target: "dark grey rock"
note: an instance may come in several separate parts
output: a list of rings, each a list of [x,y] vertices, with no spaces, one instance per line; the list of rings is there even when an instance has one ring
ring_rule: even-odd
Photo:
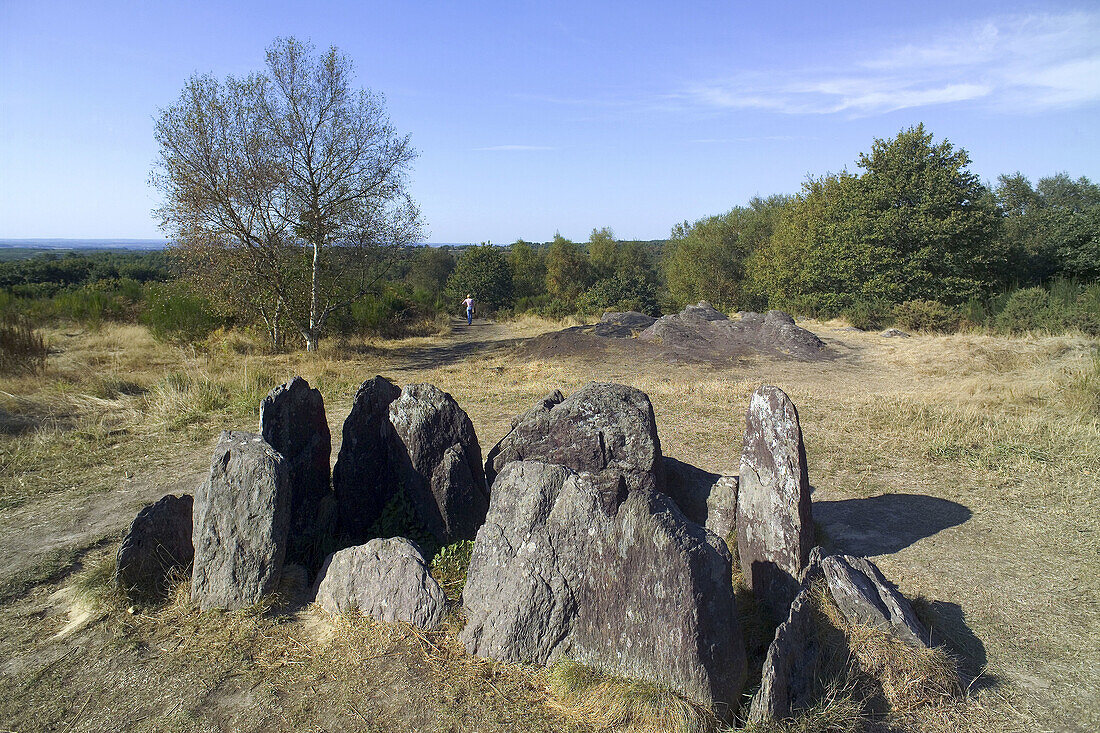
[[[737,513],[737,544],[742,573],[755,594],[778,622],[786,618],[789,605],[798,591],[798,581],[814,543],[810,493],[805,452],[796,408],[784,392],[773,386],[763,386],[753,392],[747,412],[740,467]]]
[[[721,538],[735,540],[732,536],[736,527],[736,508],[738,488],[738,477],[712,473],[672,458],[665,457],[663,461],[665,473],[665,490],[689,520],[702,525]]]
[[[342,442],[333,474],[333,483],[335,499],[335,519],[338,530],[345,540],[354,544],[360,544],[370,538],[371,529],[380,517],[387,503],[392,500],[396,485],[396,475],[391,464],[391,454],[394,449],[395,436],[389,418],[389,406],[401,393],[400,389],[384,377],[376,376],[362,384],[354,397],[351,412],[343,424]]]
[[[728,320],[727,316],[716,309],[709,303],[701,300],[698,304],[686,306],[680,313],[681,318],[694,319],[709,321],[723,321]]]
[[[646,394],[635,388],[616,384],[591,383],[566,399],[559,401],[560,393],[553,393],[515,421],[512,430],[488,453],[485,470],[490,485],[506,463],[519,460],[537,460],[595,474],[595,481],[612,498],[624,480],[628,490],[664,488],[663,463],[652,406]]]
[[[161,598],[165,595],[173,570],[187,570],[193,560],[192,524],[193,496],[186,494],[181,496],[167,495],[160,500],[143,508],[134,519],[118,550],[115,576],[116,584],[133,601]]]
[[[509,662],[548,664],[562,656],[616,674],[665,685],[727,718],[736,710],[745,675],[745,658],[731,582],[731,557],[723,541],[685,518],[667,494],[648,490],[622,491],[618,504],[610,505],[589,474],[577,474],[563,466],[531,461],[512,461],[504,465],[494,484],[489,515],[477,535],[463,596],[468,622],[459,637],[471,653]]]
[[[445,596],[439,584],[431,577],[428,565],[418,547],[407,539],[397,537],[386,539],[374,539],[365,544],[340,550],[327,558],[316,582],[315,602],[328,612],[335,614],[357,609],[364,615],[386,622],[407,622],[426,630],[435,629],[443,618],[446,608]]]
[[[331,437],[322,396],[319,390],[311,388],[305,379],[295,376],[292,380],[273,389],[262,401],[260,407],[260,432],[266,442],[286,458],[291,490],[287,559],[316,570],[325,559],[320,548],[325,544],[324,531],[318,526],[320,502],[331,493],[330,476]]]
[[[638,312],[630,311],[626,312],[605,312],[598,323],[591,329],[594,335],[611,338],[632,338],[653,324],[657,318]]]
[[[812,585],[822,576],[822,552],[819,546],[811,551],[809,561],[803,573],[799,592],[792,603],[787,618],[777,629],[773,640],[769,646],[761,674],[761,685],[751,702],[748,722],[759,723],[767,719],[782,720],[792,716],[797,710],[808,708],[815,702],[820,685],[818,670],[821,651],[815,621],[815,608]]]
[[[929,646],[929,635],[927,629],[917,617],[910,603],[870,560],[846,555],[835,555],[824,558],[822,565],[831,596],[849,623],[876,626],[894,635],[913,646]]]
[[[482,454],[472,423],[467,415],[449,394],[430,384],[412,384],[403,388],[399,397],[389,405],[389,417],[395,436],[397,480],[414,508],[420,525],[441,545],[474,538],[488,508],[488,490],[482,465]]]
[[[661,317],[637,337],[641,340],[656,343],[667,349],[687,355],[727,355],[733,357],[753,351],[765,351],[806,360],[824,358],[827,347],[815,334],[796,325],[793,318],[785,312],[772,310],[766,313],[740,312],[738,319],[729,319],[705,302],[684,308],[680,313]]]
[[[290,491],[287,461],[258,435],[244,432],[221,432],[212,460],[210,474],[197,491],[194,499],[193,534],[195,552],[191,596],[201,609],[217,608],[236,609],[252,605],[277,588],[285,556],[290,514]]]
[[[898,329],[894,328],[890,328],[881,332],[879,336],[890,338],[896,337],[905,338],[909,338],[910,334]]]

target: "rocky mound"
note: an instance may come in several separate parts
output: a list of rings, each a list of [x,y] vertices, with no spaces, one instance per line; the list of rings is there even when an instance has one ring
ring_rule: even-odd
[[[797,326],[790,314],[775,310],[765,313],[741,312],[733,320],[703,301],[686,307],[679,313],[656,318],[635,312],[607,312],[597,324],[575,327],[537,337],[520,348],[520,355],[529,358],[557,358],[563,356],[596,356],[605,358],[619,352],[636,357],[640,355],[663,359],[725,363],[758,353],[810,362],[830,357],[827,345],[809,330]]]

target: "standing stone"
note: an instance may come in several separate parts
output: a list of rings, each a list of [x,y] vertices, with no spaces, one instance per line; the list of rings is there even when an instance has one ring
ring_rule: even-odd
[[[669,495],[689,520],[701,524],[721,538],[735,542],[734,532],[736,527],[736,508],[738,489],[738,477],[712,473],[678,460],[665,457],[663,462],[665,477],[665,493]]]
[[[364,615],[384,622],[408,622],[427,631],[436,628],[442,620],[446,607],[446,598],[440,585],[431,577],[428,566],[418,547],[407,539],[398,537],[387,539],[374,539],[363,545],[347,548],[329,556],[318,576],[316,587],[316,603],[330,613],[335,614],[357,609]]]
[[[132,601],[164,597],[172,571],[187,569],[193,561],[192,526],[193,496],[186,494],[181,496],[167,495],[160,500],[143,508],[133,521],[120,546],[117,556],[115,579],[118,586]]]
[[[773,386],[763,386],[752,393],[746,416],[746,426],[741,457],[737,509],[737,544],[742,573],[755,594],[778,622],[784,619],[799,586],[798,580],[814,544],[810,491],[805,452],[796,408],[784,392]]]
[[[343,425],[342,442],[333,474],[333,484],[336,503],[335,513],[338,530],[347,542],[360,544],[370,538],[370,531],[393,496],[395,485],[394,473],[390,465],[390,456],[395,438],[389,418],[389,406],[401,393],[400,389],[384,377],[377,376],[361,384],[354,398],[351,411]]]
[[[819,548],[815,548],[803,573],[800,591],[793,601],[787,618],[777,629],[773,640],[769,646],[761,674],[761,685],[751,702],[748,722],[760,723],[766,720],[781,720],[791,717],[797,710],[811,707],[819,688],[818,667],[821,651],[815,621],[815,608],[812,585],[822,574]]]
[[[234,431],[223,431],[214,452],[210,474],[195,494],[193,536],[195,552],[191,596],[202,610],[213,608],[237,609],[254,604],[278,586],[285,556],[290,514],[290,489],[287,461],[258,435]]]
[[[319,526],[319,504],[331,493],[330,476],[331,437],[321,392],[311,388],[305,379],[295,376],[292,380],[273,389],[262,401],[260,407],[260,431],[265,441],[286,459],[291,489],[287,559],[316,570],[324,559],[320,549],[325,543],[325,535],[331,528]]]
[[[577,474],[563,466],[533,461],[506,462],[494,485],[489,513],[475,541],[463,599],[468,621],[459,636],[470,653],[509,662],[548,664],[562,656],[612,673],[667,686],[728,718],[736,709],[747,670],[730,577],[732,559],[723,541],[697,524],[686,520],[669,496],[653,491],[622,490],[613,504],[588,474]]]
[[[849,623],[876,626],[914,646],[929,646],[929,634],[923,623],[918,619],[910,603],[870,560],[846,555],[833,555],[825,558],[822,563],[831,596]]]
[[[396,439],[393,459],[398,483],[412,505],[421,528],[426,531],[441,545],[474,538],[485,517],[489,501],[480,448],[471,420],[449,394],[430,384],[412,384],[403,388],[399,397],[389,405],[389,416]]]
[[[564,466],[578,472],[591,472],[604,491],[615,492],[622,476],[628,489],[664,489],[663,460],[652,406],[647,394],[635,388],[617,384],[591,383],[564,400],[556,391],[515,421],[512,429],[489,453],[486,464],[486,476],[491,484],[507,462],[521,460],[537,460]]]

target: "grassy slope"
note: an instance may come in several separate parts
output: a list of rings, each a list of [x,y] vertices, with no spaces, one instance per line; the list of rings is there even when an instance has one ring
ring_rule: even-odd
[[[1091,730],[1100,724],[1100,710],[1088,690],[1099,689],[1100,585],[1097,578],[1100,442],[1096,342],[1070,337],[1008,339],[969,335],[893,339],[836,330],[837,324],[811,324],[843,357],[818,365],[760,360],[719,369],[692,365],[513,361],[504,350],[469,339],[533,335],[551,324],[528,322],[449,337],[465,344],[456,361],[449,346],[426,339],[325,348],[320,354],[258,355],[230,342],[206,354],[158,346],[138,327],[107,327],[98,333],[51,332],[55,354],[45,377],[0,380],[0,657],[4,688],[0,722],[23,731],[65,722],[78,731],[125,724],[138,729],[374,729],[483,730],[589,728],[558,709],[542,674],[468,659],[445,632],[430,638],[345,620],[330,622],[308,613],[292,616],[199,617],[182,601],[154,614],[129,615],[115,606],[69,599],[70,571],[101,562],[142,501],[187,488],[204,468],[217,429],[254,428],[256,404],[269,387],[298,372],[323,389],[335,438],[357,384],[379,372],[400,382],[429,381],[450,392],[470,414],[486,451],[507,429],[512,416],[555,387],[567,393],[594,379],[636,384],[652,398],[665,454],[711,470],[735,473],[747,394],[762,381],[783,386],[799,407],[819,506],[857,518],[874,508],[878,525],[845,534],[843,524],[825,524],[826,538],[839,550],[881,549],[883,538],[902,537],[878,562],[905,593],[928,597],[943,633],[988,671],[971,689],[985,709],[982,730]],[[919,517],[889,497],[901,493],[928,497],[964,511],[965,521]],[[928,714],[924,727],[956,729],[960,719]],[[86,626],[62,638],[53,637],[82,610]]]

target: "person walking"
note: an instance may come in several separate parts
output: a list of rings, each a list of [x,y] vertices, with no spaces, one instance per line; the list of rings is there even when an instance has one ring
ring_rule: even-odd
[[[472,325],[472,321],[474,310],[474,301],[471,294],[467,294],[467,296],[463,303],[466,308],[467,325]]]

